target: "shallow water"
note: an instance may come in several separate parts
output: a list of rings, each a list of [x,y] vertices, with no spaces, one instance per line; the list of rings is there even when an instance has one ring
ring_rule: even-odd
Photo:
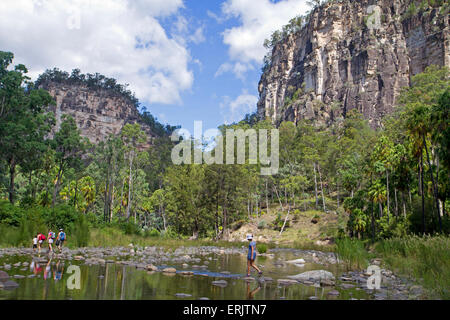
[[[246,272],[246,255],[234,254],[212,254],[205,256],[201,256],[202,261],[196,264],[201,266],[208,262],[207,269],[187,267],[177,264],[160,265],[159,268],[172,267],[177,269],[177,274],[168,274],[160,272],[148,272],[132,266],[126,266],[114,263],[108,263],[104,265],[86,265],[84,261],[49,259],[47,263],[38,263],[36,258],[24,256],[7,256],[0,258],[0,266],[7,264],[11,265],[12,269],[6,271],[11,278],[15,275],[24,275],[24,279],[11,279],[19,284],[18,288],[11,290],[0,290],[0,299],[55,300],[63,299],[92,300],[198,299],[203,298],[214,300],[228,299],[239,300],[253,299],[260,300],[287,299],[291,300],[308,299],[313,296],[319,299],[371,299],[370,295],[362,289],[356,288],[345,290],[339,287],[319,287],[304,285],[299,283],[287,286],[279,285],[276,279],[284,279],[289,275],[295,275],[306,271],[322,269],[334,273],[338,280],[343,271],[338,265],[330,265],[326,266],[308,263],[303,268],[288,263],[278,267],[275,262],[301,258],[289,252],[280,252],[275,254],[275,258],[258,257],[256,263],[262,268],[265,277],[271,277],[273,281],[263,281],[264,277],[253,281],[246,281],[242,279]],[[71,265],[80,266],[80,289],[70,289],[67,283],[72,283],[68,269]],[[226,287],[215,286],[211,283],[217,280],[223,280],[228,281]],[[27,261],[30,265],[26,267],[13,267],[14,263]],[[341,293],[338,297],[327,295],[330,290],[336,290]],[[193,271],[194,275],[186,276],[178,273],[182,271]],[[182,294],[191,295],[180,297],[175,294]],[[40,259],[46,258],[46,255],[41,255]],[[255,273],[251,273],[253,277],[257,278]],[[27,277],[34,274],[34,278]]]

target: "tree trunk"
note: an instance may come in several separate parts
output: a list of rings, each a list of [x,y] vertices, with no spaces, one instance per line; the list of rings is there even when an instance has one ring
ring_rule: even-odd
[[[442,234],[442,220],[440,214],[439,204],[438,199],[438,187],[434,178],[432,167],[428,150],[426,140],[424,135],[422,135],[428,163],[430,175],[432,182],[433,190],[433,194],[437,211],[436,212],[438,218],[440,231]]]
[[[314,177],[315,193],[315,200],[316,210],[318,206],[318,193],[317,186],[316,169],[316,162],[314,161],[313,165]]]
[[[130,211],[131,207],[131,194],[132,176],[132,155],[130,151],[129,162],[129,176],[128,195],[128,199],[126,215],[126,220],[128,221],[130,217],[131,213]]]
[[[323,207],[324,212],[326,212],[326,206],[324,196],[323,184],[322,179],[320,168],[320,166],[318,163],[318,169],[320,181],[321,187],[321,193],[322,197]]]
[[[52,205],[52,209],[54,206],[56,201],[57,195],[59,192],[60,180],[62,176],[63,170],[63,164],[60,164],[59,170],[58,172],[57,179],[54,190],[53,194]]]
[[[78,177],[76,177],[75,191],[74,200],[74,207],[77,208],[77,198],[78,182]]]
[[[14,204],[15,198],[15,173],[16,165],[14,157],[12,158],[11,159],[9,165],[10,173],[10,177],[9,196],[9,200],[11,204]]]
[[[424,190],[423,171],[423,156],[422,151],[421,149],[420,158],[420,164],[419,168],[420,178],[420,185],[422,204],[422,231],[424,235],[426,231],[425,220],[425,209]]]
[[[390,171],[386,170],[386,182],[387,190],[386,188],[387,194],[387,205],[388,219],[388,223],[389,221],[390,205],[389,188],[389,172]]]
[[[395,204],[395,214],[397,218],[398,216],[398,201],[397,194],[397,190],[398,189],[394,188]]]
[[[339,181],[337,181],[337,207],[339,210],[340,204],[340,198],[339,191],[340,193],[339,186]]]
[[[284,230],[287,220],[289,216],[291,207],[290,202],[288,204],[288,209],[287,214],[284,221],[283,225],[280,231],[280,235],[279,233],[280,236]]]
[[[270,213],[269,208],[268,193],[268,184],[267,177],[265,182],[266,196],[266,209],[267,213]]]

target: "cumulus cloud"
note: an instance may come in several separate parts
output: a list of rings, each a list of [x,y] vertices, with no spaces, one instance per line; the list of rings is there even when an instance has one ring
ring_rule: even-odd
[[[233,64],[236,66],[228,69],[228,71],[232,71],[238,78],[242,78],[246,71],[251,69],[255,66],[260,66],[266,52],[266,50],[263,45],[265,39],[269,37],[273,32],[289,22],[289,20],[298,15],[303,14],[310,9],[305,0],[283,0],[276,2],[269,0],[259,0],[256,6],[255,0],[228,0],[222,4],[222,14],[229,18],[233,17],[239,19],[241,25],[227,29],[223,33],[223,42],[229,46],[229,64]],[[246,70],[242,67],[245,66]]]
[[[224,101],[220,104],[222,115],[224,118],[224,123],[229,124],[242,120],[246,114],[252,113],[256,110],[256,106],[258,101],[258,97],[249,94],[245,89],[240,95],[233,100],[229,97],[224,97]]]
[[[174,36],[169,35],[157,19],[176,15],[181,16],[179,11],[183,6],[183,0],[74,0],[70,1],[52,0],[1,0],[0,5],[0,49],[15,53],[15,63],[23,63],[30,68],[30,74],[34,79],[46,69],[56,67],[68,71],[79,67],[83,73],[93,73],[98,72],[117,79],[122,83],[129,83],[132,90],[140,100],[150,103],[160,103],[171,104],[180,102],[180,93],[193,87],[194,76],[188,65],[192,62],[185,42],[180,41]],[[179,27],[183,33],[183,19],[179,18]],[[196,39],[202,38],[197,34]]]

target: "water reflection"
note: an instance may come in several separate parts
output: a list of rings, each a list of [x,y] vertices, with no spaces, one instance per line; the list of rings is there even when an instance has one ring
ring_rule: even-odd
[[[328,299],[327,294],[332,288],[326,288],[296,284],[289,286],[278,285],[277,279],[319,267],[313,265],[300,269],[290,265],[282,267],[275,265],[276,260],[260,261],[264,266],[265,275],[272,277],[274,281],[246,281],[241,278],[245,276],[246,266],[246,257],[238,255],[229,255],[202,257],[202,264],[208,260],[207,268],[196,269],[192,266],[173,265],[159,266],[159,268],[174,267],[180,272],[185,271],[191,271],[194,275],[187,276],[177,273],[168,274],[160,272],[149,272],[118,263],[112,263],[88,265],[81,261],[69,260],[62,260],[56,255],[42,255],[31,258],[21,257],[5,257],[0,259],[0,265],[28,262],[30,267],[25,270],[18,268],[8,271],[11,277],[19,274],[26,277],[22,279],[14,279],[20,285],[17,289],[10,291],[0,290],[0,299],[19,299],[42,300],[73,299],[106,300],[179,299],[179,293],[191,295],[188,299],[197,299],[204,297],[214,300],[227,299],[231,300],[300,299],[307,299],[314,296],[320,299]],[[72,275],[68,271],[73,266],[78,266],[80,271],[80,289],[68,289],[67,283]],[[352,296],[356,298],[367,298],[367,294],[362,290],[354,291]],[[219,287],[211,283],[217,280],[227,280],[227,286]],[[348,293],[341,292],[340,298],[349,298]],[[292,256],[278,256],[284,260],[292,259]]]

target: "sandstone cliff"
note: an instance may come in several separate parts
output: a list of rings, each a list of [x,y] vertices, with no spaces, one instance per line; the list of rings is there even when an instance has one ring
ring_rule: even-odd
[[[82,136],[86,137],[93,143],[97,143],[105,140],[111,134],[119,134],[126,123],[139,123],[144,131],[147,133],[147,146],[151,145],[154,134],[149,126],[142,122],[137,109],[133,101],[111,90],[103,89],[92,89],[81,83],[70,84],[59,82],[46,82],[42,87],[47,90],[56,101],[56,105],[51,107],[55,114],[56,122],[55,130],[59,130],[62,114],[70,114],[75,120],[78,127],[81,131]]]
[[[277,125],[282,119],[296,122],[301,119],[315,119],[318,123],[327,125],[346,114],[350,110],[356,108],[368,119],[372,127],[379,127],[382,116],[392,111],[402,87],[408,86],[412,75],[422,72],[430,64],[450,66],[450,41],[448,3],[438,7],[427,7],[412,13],[408,12],[412,0],[382,0],[378,1],[362,0],[350,1],[332,1],[314,10],[307,24],[299,31],[288,36],[273,48],[270,64],[266,67],[259,84],[258,116],[263,119],[268,117]],[[380,9],[379,24],[369,19],[368,6],[376,4]]]

